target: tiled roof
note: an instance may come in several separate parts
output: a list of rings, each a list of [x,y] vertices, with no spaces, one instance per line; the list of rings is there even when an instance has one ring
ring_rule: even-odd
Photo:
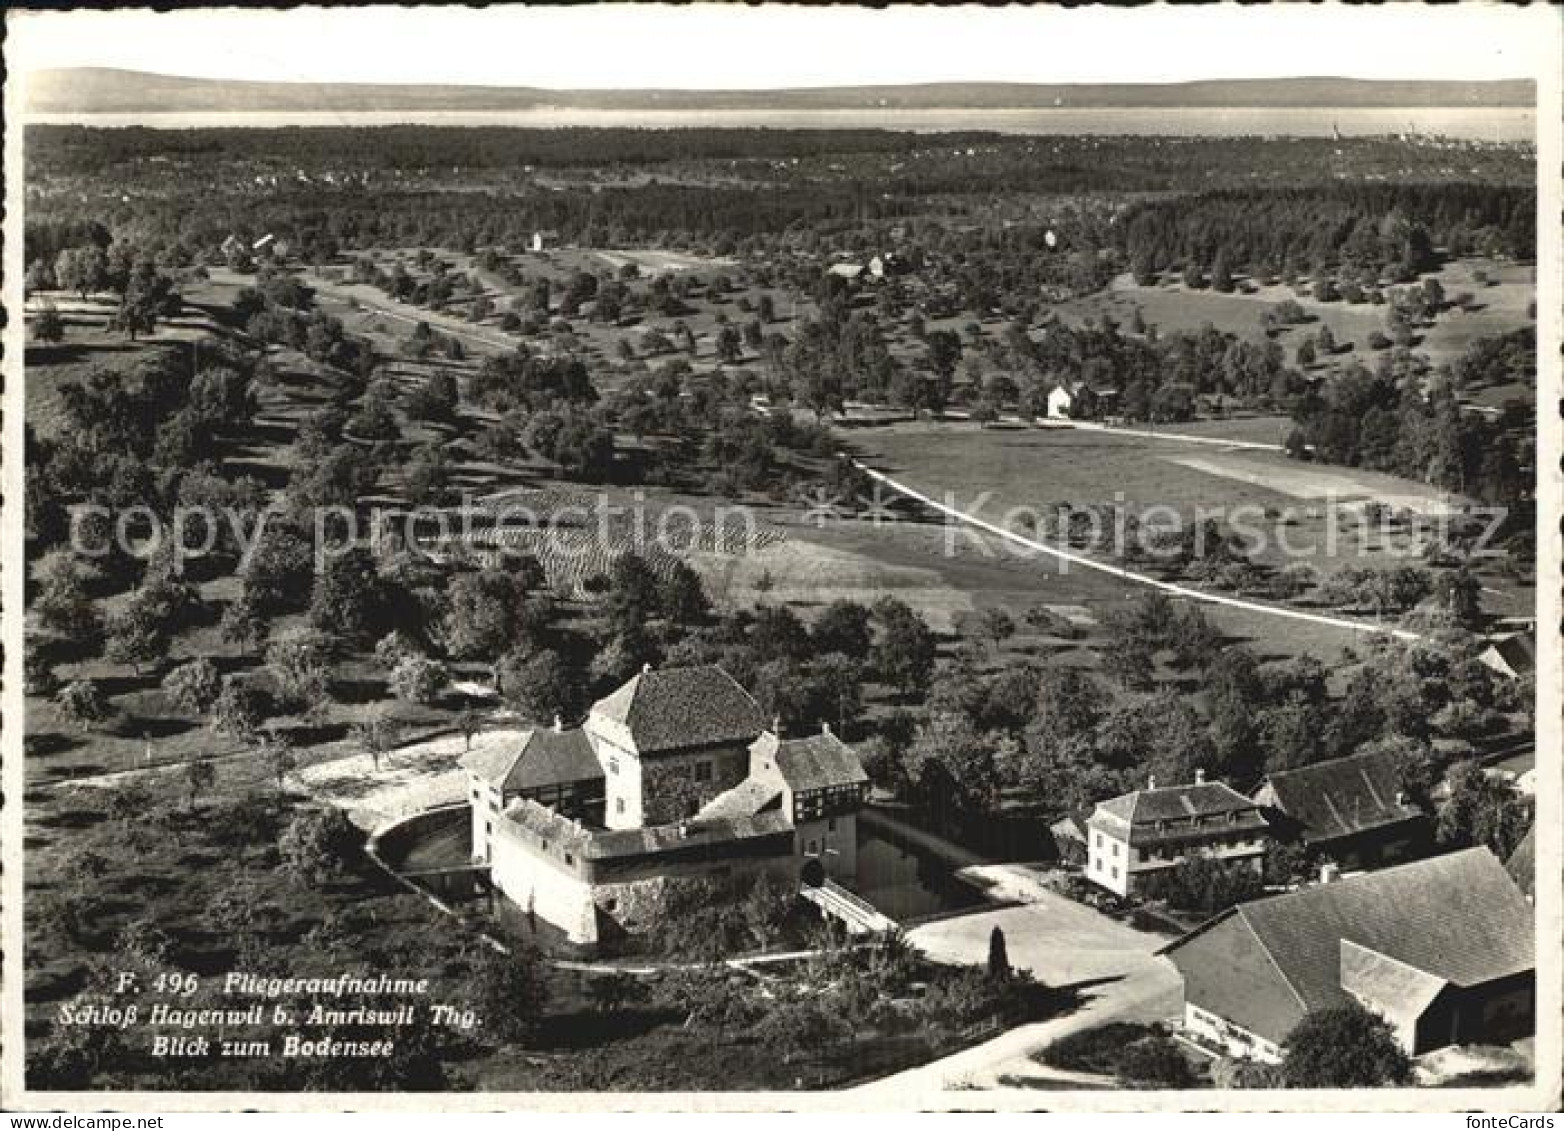
[[[1490,649],[1512,670],[1519,674],[1524,674],[1535,670],[1535,639],[1531,632],[1523,632],[1495,639],[1490,643]]]
[[[1343,990],[1364,1001],[1384,1016],[1400,1018],[1420,1016],[1448,984],[1446,980],[1342,938],[1339,953],[1340,985]]]
[[[1129,826],[1129,844],[1143,844],[1155,841],[1196,839],[1219,829],[1231,831],[1261,831],[1269,826],[1259,813],[1257,803],[1222,782],[1198,782],[1181,785],[1144,789],[1099,802],[1088,820],[1089,824],[1106,828],[1117,826],[1116,835],[1122,835],[1124,826]]]
[[[757,753],[772,758],[782,778],[794,792],[805,792],[839,786],[868,784],[869,779],[856,753],[831,732],[795,739],[779,739],[769,730],[756,741],[754,748]]]
[[[765,729],[765,720],[757,703],[733,678],[717,666],[656,669],[641,673],[593,706],[593,713],[626,726],[639,756],[732,742],[749,743]]]
[[[698,822],[713,819],[728,819],[754,816],[782,797],[774,782],[767,782],[751,776],[729,790],[716,796],[697,813],[694,820]]]
[[[1256,948],[1266,955],[1280,980],[1303,1007],[1311,1011],[1343,1003],[1341,941],[1347,940],[1437,979],[1467,987],[1535,969],[1531,908],[1496,857],[1484,848],[1474,848],[1243,904],[1216,917],[1163,949],[1179,965],[1202,963],[1203,939],[1226,935],[1254,941],[1239,944],[1239,953]],[[1262,1036],[1281,1041],[1295,1019],[1278,1009],[1245,1016],[1249,1006],[1237,998],[1213,1003]],[[1224,968],[1236,965],[1228,942],[1214,948]],[[1258,997],[1252,987],[1241,996],[1251,1001]],[[1221,981],[1212,993],[1223,994]]]
[[[1423,811],[1410,802],[1396,800],[1402,789],[1401,777],[1392,754],[1368,752],[1319,763],[1297,769],[1272,773],[1255,800],[1276,807],[1301,826],[1307,843],[1323,841],[1424,817]]]
[[[1536,873],[1535,847],[1535,825],[1532,825],[1505,864],[1510,875],[1523,892],[1529,895],[1534,894]]]
[[[778,810],[767,810],[751,816],[692,820],[682,823],[621,830],[596,829],[563,816],[543,805],[519,797],[506,807],[503,816],[515,825],[581,856],[583,860],[599,861],[729,844],[752,839],[792,833],[792,827],[787,816]]]
[[[474,747],[459,761],[462,766],[504,791],[524,790],[603,778],[603,771],[585,733],[578,729],[556,731],[545,727],[515,731],[496,731],[474,736]]]

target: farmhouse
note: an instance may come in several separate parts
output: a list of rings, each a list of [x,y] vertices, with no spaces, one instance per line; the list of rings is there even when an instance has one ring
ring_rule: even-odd
[[[867,795],[868,779],[854,752],[828,730],[814,736],[786,739],[765,724],[754,700],[720,668],[707,666],[645,671],[593,706],[581,728],[554,727],[510,732],[463,757],[471,797],[473,858],[490,868],[490,883],[512,902],[560,929],[575,943],[592,944],[643,928],[669,880],[711,877],[742,879],[765,874],[785,889],[833,878],[852,880],[856,872],[856,815]]]
[[[1535,640],[1534,629],[1494,637],[1478,657],[1481,663],[1500,674],[1512,679],[1518,679],[1535,672]]]
[[[863,275],[866,269],[863,264],[849,263],[837,263],[831,265],[826,271],[827,276],[840,278],[848,282],[857,282]]]
[[[1269,775],[1253,799],[1264,808],[1277,836],[1296,841],[1340,864],[1358,869],[1406,859],[1427,846],[1431,823],[1424,811],[1406,796],[1394,757],[1388,753],[1366,752]]]
[[[1231,1054],[1278,1063],[1292,1029],[1306,1014],[1355,1000],[1387,1020],[1404,1048],[1411,1056],[1452,1044],[1509,1042],[1530,1034],[1533,1025],[1534,963],[1531,908],[1498,859],[1485,848],[1475,848],[1240,905],[1215,917],[1160,951],[1175,964],[1183,981],[1183,1025],[1190,1034]]]
[[[559,241],[557,232],[538,230],[532,234],[529,245],[531,252],[541,252],[558,246]]]
[[[1055,385],[1048,393],[1046,399],[1046,409],[1047,417],[1051,419],[1068,419],[1071,415],[1071,411],[1075,398],[1071,391],[1062,385]]]
[[[1256,803],[1222,782],[1207,782],[1199,770],[1193,784],[1158,788],[1153,778],[1146,788],[1099,803],[1086,821],[1088,832],[1086,878],[1122,897],[1134,894],[1150,873],[1168,869],[1193,856],[1207,856],[1260,869],[1270,828]]]

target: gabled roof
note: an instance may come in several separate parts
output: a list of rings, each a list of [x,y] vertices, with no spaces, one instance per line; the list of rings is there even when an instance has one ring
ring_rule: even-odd
[[[1535,670],[1535,636],[1530,632],[1522,632],[1493,639],[1484,654],[1491,652],[1511,671],[1520,676]]]
[[[855,752],[829,731],[803,738],[781,739],[768,730],[752,746],[752,751],[772,758],[782,778],[794,792],[805,792],[839,786],[864,785],[870,781]]]
[[[1381,1015],[1392,1018],[1419,1017],[1448,984],[1446,980],[1343,938],[1340,942],[1339,979],[1342,990],[1363,1001]]]
[[[697,822],[719,819],[731,819],[753,817],[780,801],[781,793],[775,782],[749,777],[734,787],[712,798],[692,819]]]
[[[1535,843],[1535,823],[1527,832],[1510,856],[1506,864],[1507,871],[1520,889],[1527,895],[1534,895],[1536,874]]]
[[[1268,827],[1255,802],[1224,783],[1199,781],[1181,785],[1143,789],[1098,803],[1088,820],[1090,825],[1111,829],[1121,837],[1128,827],[1129,843],[1138,844],[1157,839],[1186,838],[1205,830],[1195,822],[1221,821],[1204,827],[1257,831]]]
[[[1240,927],[1268,957],[1279,977],[1310,1012],[1343,1003],[1341,941],[1347,940],[1434,978],[1462,986],[1472,986],[1535,969],[1531,908],[1498,860],[1486,848],[1473,848],[1240,905],[1212,919],[1161,950],[1180,964],[1185,951],[1230,924]],[[1256,1028],[1261,1035],[1279,1041],[1287,1034]]]
[[[591,713],[624,726],[639,756],[735,742],[750,743],[766,728],[762,712],[752,697],[720,667],[705,665],[694,667],[646,670],[594,705]]]
[[[475,735],[472,749],[461,758],[460,765],[505,792],[524,790],[603,778],[603,771],[585,733],[579,729],[561,730],[536,728],[517,731],[498,731]]]
[[[1398,800],[1404,786],[1394,756],[1387,752],[1366,752],[1271,774],[1254,799],[1259,803],[1277,808],[1302,827],[1306,843],[1330,840],[1389,825],[1424,818],[1423,811],[1406,799]]]

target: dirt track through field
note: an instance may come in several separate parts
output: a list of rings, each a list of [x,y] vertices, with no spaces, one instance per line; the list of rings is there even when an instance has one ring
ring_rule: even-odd
[[[1077,565],[1161,590],[1170,594],[1197,601],[1256,612],[1282,618],[1334,627],[1356,632],[1387,634],[1402,640],[1419,640],[1421,636],[1408,630],[1333,617],[1220,595],[1164,581],[1096,560],[1081,554],[1047,545],[937,501],[925,494],[888,476],[846,453],[842,456],[878,482],[947,516],[1003,538],[1029,549]]]

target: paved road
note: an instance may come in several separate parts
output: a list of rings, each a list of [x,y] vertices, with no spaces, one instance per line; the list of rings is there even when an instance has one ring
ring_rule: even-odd
[[[1106,563],[1076,552],[1062,549],[1024,536],[971,514],[937,501],[919,490],[892,478],[846,453],[841,455],[878,482],[947,516],[1040,553],[1080,566],[1192,600],[1256,612],[1280,618],[1319,624],[1360,633],[1381,633],[1405,640],[1419,640],[1419,634],[1400,628],[1327,616],[1213,593],[1168,582]]]

